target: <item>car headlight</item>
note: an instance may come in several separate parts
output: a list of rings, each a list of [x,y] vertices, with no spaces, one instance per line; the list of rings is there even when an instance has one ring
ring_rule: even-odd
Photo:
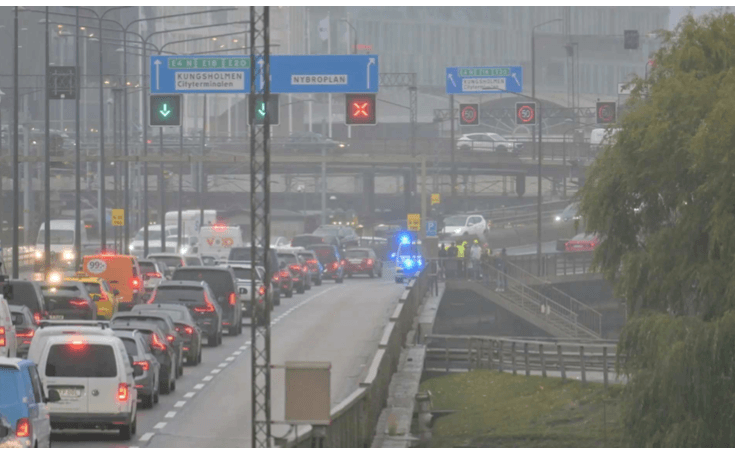
[[[132,252],[134,248],[134,244],[132,242],[129,246],[129,250]]]
[[[555,221],[559,222],[560,220],[561,222],[561,216],[557,215],[556,217],[555,215]]]
[[[180,249],[180,253],[183,255],[187,254],[189,250],[189,247],[183,247]]]
[[[460,234],[462,232],[462,228],[459,228],[454,230],[454,234]]]
[[[345,144],[339,144],[339,148],[344,148],[345,146]]]
[[[50,272],[48,275],[48,282],[54,284],[59,283],[62,281],[62,277],[61,273],[57,272]]]
[[[63,260],[68,261],[70,261],[74,259],[74,252],[71,250],[65,250],[62,252],[62,256]]]
[[[35,252],[35,258],[38,260],[42,259],[44,255],[43,251],[37,250]]]

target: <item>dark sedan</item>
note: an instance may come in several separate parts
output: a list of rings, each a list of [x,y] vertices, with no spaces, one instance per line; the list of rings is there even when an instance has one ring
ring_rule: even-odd
[[[168,314],[175,324],[175,328],[183,342],[183,347],[184,357],[188,365],[196,365],[201,363],[202,345],[202,334],[201,330],[191,315],[190,311],[186,306],[175,304],[167,304],[156,303],[152,304],[142,304],[134,306],[132,312],[149,312],[153,311],[162,312]]]

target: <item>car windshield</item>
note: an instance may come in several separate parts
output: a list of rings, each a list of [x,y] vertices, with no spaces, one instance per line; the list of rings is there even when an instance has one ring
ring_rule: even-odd
[[[121,338],[122,341],[129,356],[134,357],[138,355],[138,350],[137,345],[135,340],[130,338]]]
[[[159,230],[150,230],[149,228],[148,235],[149,242],[154,241],[160,241],[161,235],[161,231]],[[136,235],[135,240],[138,241],[143,241],[144,239],[144,234],[143,230],[139,230],[139,231]]]
[[[169,328],[168,323],[165,319],[157,317],[145,316],[125,316],[121,317],[113,318],[112,322],[113,324],[117,323],[126,322],[133,320],[137,322],[148,322],[156,324],[162,330],[166,330]]]
[[[411,256],[409,257],[421,256],[421,246],[417,244],[410,244],[408,245],[402,245],[399,249],[398,256],[402,257],[406,257]]]
[[[81,293],[81,288],[75,285],[42,285],[41,289],[44,295],[50,294],[58,292],[64,292]]]
[[[302,236],[298,236],[293,239],[291,243],[292,247],[305,247],[312,244],[323,243],[324,239],[320,236],[316,235],[304,235]]]
[[[489,136],[492,140],[497,141],[508,141],[504,137],[498,134],[489,134]]]
[[[336,259],[334,248],[330,247],[314,247],[313,250],[316,253],[317,257],[322,264],[324,264],[338,260]]]
[[[316,258],[312,253],[304,252],[299,252],[299,254],[298,254],[302,259],[307,260],[313,259]]]
[[[150,257],[165,264],[169,268],[177,268],[183,266],[182,259],[178,257],[164,256],[159,256],[161,257],[155,256],[157,257]]]
[[[114,351],[111,345],[87,344],[82,339],[78,345],[74,340],[68,344],[54,344],[49,349],[45,371],[46,377],[104,378],[117,377],[117,369]]]
[[[452,216],[454,217],[449,217],[444,220],[444,225],[447,226],[465,226],[467,221],[468,217],[464,216]]]
[[[155,293],[152,301],[164,303],[195,303],[200,304],[204,302],[204,291],[202,287],[194,286],[159,286]]]
[[[92,294],[101,294],[102,292],[101,287],[99,283],[95,283],[89,282],[91,283],[85,283],[85,286],[88,292]]]
[[[156,271],[154,263],[149,261],[148,262],[144,261],[138,261],[141,270],[141,274],[146,274],[155,273]]]
[[[365,250],[348,250],[345,255],[346,258],[359,258],[361,259],[370,258],[370,254],[369,251]]]
[[[298,259],[296,255],[288,253],[282,253],[280,254],[279,255],[279,259],[283,262],[288,265],[295,264],[300,264],[300,260]]]
[[[231,274],[227,271],[218,270],[209,268],[211,269],[195,269],[177,270],[174,274],[172,280],[197,281],[202,281],[206,282],[211,290],[217,297],[226,296],[235,291],[235,287],[232,280]]]
[[[51,244],[66,244],[70,245],[74,243],[74,230],[63,230],[51,229],[50,236]],[[37,241],[38,244],[45,244],[45,230],[41,229],[38,234]]]
[[[252,270],[251,268],[239,267],[233,267],[236,277],[239,280],[248,280],[248,282],[251,278]],[[258,277],[257,275],[256,278]]]

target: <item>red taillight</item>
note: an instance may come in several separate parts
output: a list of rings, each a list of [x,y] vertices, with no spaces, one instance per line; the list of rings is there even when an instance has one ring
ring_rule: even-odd
[[[304,266],[302,271],[305,273],[308,271],[308,266]]]
[[[143,371],[148,371],[150,367],[149,361],[145,360],[143,361],[134,362],[134,363],[135,366],[139,366]]]
[[[237,295],[233,292],[232,291],[229,295],[229,302],[230,306],[235,306],[237,303]]]
[[[185,326],[184,329],[185,333],[190,335],[194,333],[194,331],[193,327],[187,326]]]
[[[368,266],[369,264],[369,266],[373,265],[373,260],[371,259],[367,259],[366,262]]]
[[[89,303],[85,300],[75,299],[69,301],[69,305],[70,304],[78,308],[85,308],[89,307]]]
[[[139,288],[141,283],[139,278],[135,277],[134,277],[130,279],[130,284],[133,289],[135,289]]]
[[[149,139],[148,141],[147,139],[147,144],[151,144],[152,142],[153,141]]]
[[[20,338],[32,338],[36,332],[32,329],[17,329],[16,332],[16,336]]]
[[[273,277],[273,281],[277,281],[276,282],[280,280],[280,276],[278,274],[274,274]]]
[[[154,333],[150,336],[152,336],[151,347],[158,349],[164,352],[167,348],[166,344],[160,340],[157,334]]]
[[[340,264],[343,265],[345,265],[346,261],[345,260],[341,260]]]
[[[153,304],[155,299],[156,293],[158,291],[154,291],[147,303],[149,304]]]
[[[176,338],[172,335],[167,335],[166,337],[169,342],[173,342],[175,339]]]
[[[266,292],[266,291],[265,287],[261,285],[258,291],[260,296],[264,296]]]
[[[38,325],[40,323],[41,319],[41,314],[39,313],[34,313],[33,317],[34,317],[35,324]]]
[[[311,265],[315,265],[317,264],[317,260],[315,259],[308,259],[306,262],[306,263]]]
[[[108,301],[109,298],[105,292],[101,292],[99,301]]]
[[[5,327],[0,327],[0,347],[2,347],[6,346],[6,334]]]
[[[16,436],[23,438],[30,437],[31,433],[31,425],[28,418],[21,418],[17,420],[16,431]]]
[[[339,266],[339,263],[338,262],[334,262],[332,265],[332,269],[336,270]]]
[[[290,277],[289,271],[281,270],[279,274],[280,274],[281,277],[286,278]]]
[[[213,305],[209,299],[206,293],[204,295],[205,306],[203,307],[196,307],[193,309],[197,312],[214,312],[215,310],[214,306]]]
[[[86,341],[82,339],[73,339],[67,344],[73,349],[71,350],[77,351],[85,347],[86,345]]]
[[[154,278],[161,279],[162,278],[161,274],[156,272],[151,272],[153,273],[148,273],[147,275],[150,280],[150,278]]]
[[[129,392],[129,387],[127,383],[120,383],[118,387],[117,397],[118,401],[120,401],[124,402],[128,400]]]
[[[292,271],[297,271],[297,272],[301,271],[301,267],[299,265],[295,264],[291,265],[290,264],[289,269]]]

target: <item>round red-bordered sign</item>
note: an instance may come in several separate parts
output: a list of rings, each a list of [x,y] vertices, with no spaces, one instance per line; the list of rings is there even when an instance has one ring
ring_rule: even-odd
[[[472,106],[464,107],[460,115],[463,122],[469,124],[474,123],[477,119],[478,114],[476,109]]]
[[[517,115],[520,120],[524,123],[529,123],[533,121],[535,117],[535,111],[533,107],[529,105],[523,105],[519,107]]]
[[[615,110],[611,104],[600,105],[598,112],[598,117],[602,120],[607,123],[612,122],[615,116]]]

